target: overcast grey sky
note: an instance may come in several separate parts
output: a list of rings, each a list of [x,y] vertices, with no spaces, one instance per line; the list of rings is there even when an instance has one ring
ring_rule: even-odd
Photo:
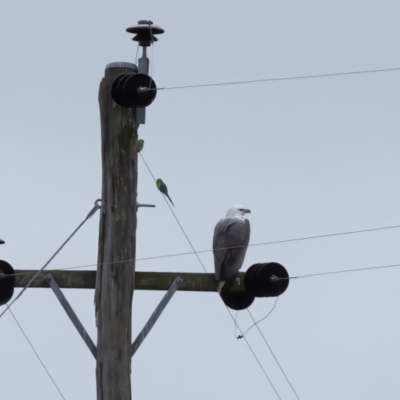
[[[393,1],[160,1],[0,1],[1,61],[0,65],[1,121],[0,163],[2,174],[0,237],[7,243],[0,247],[0,257],[19,269],[39,269],[89,212],[101,192],[101,174],[98,87],[107,63],[118,61],[134,62],[137,47],[125,29],[141,19],[150,19],[166,30],[154,47],[153,78],[160,87],[399,67],[400,3]],[[242,204],[251,210],[251,243],[255,243],[399,224],[400,71],[361,75],[219,87],[160,91],[147,112],[147,122],[138,133],[145,141],[143,155],[155,175],[166,182],[179,219],[197,251],[211,249],[214,226],[232,204]],[[400,267],[293,280],[268,319],[259,326],[301,400],[397,399],[399,395],[400,342],[399,297]],[[134,399],[278,399],[244,341],[235,339],[233,323],[217,294],[177,293],[132,361],[132,390]],[[16,316],[66,399],[80,400],[95,399],[95,361],[50,290],[30,289],[12,306]],[[242,270],[258,262],[276,261],[284,265],[292,276],[400,263],[399,229],[282,244],[249,247]],[[0,319],[1,394],[4,399],[56,399],[61,398],[9,313]],[[139,202],[156,204],[156,209],[140,209],[138,217],[137,258],[192,251],[142,162],[139,166]],[[97,261],[98,217],[96,213],[51,264],[49,269],[91,265]],[[247,338],[282,399],[296,399],[256,328]],[[138,261],[136,270],[202,272],[202,267],[194,255]],[[63,290],[94,341],[96,333],[92,290]],[[135,292],[133,303],[133,338],[140,331],[164,293]],[[275,299],[257,299],[250,309],[257,320],[268,314]],[[200,254],[207,271],[213,271],[212,253]],[[252,324],[244,311],[237,318],[243,330]]]

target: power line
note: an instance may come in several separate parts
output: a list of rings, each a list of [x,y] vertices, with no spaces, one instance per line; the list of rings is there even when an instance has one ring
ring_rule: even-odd
[[[260,321],[256,322],[254,318],[249,309],[247,309],[247,310],[264,341],[281,371],[292,390],[296,396],[298,400],[300,400],[300,399],[297,393],[289,379],[280,364],[265,337],[258,325],[258,322],[261,322]],[[275,307],[278,300],[279,296],[278,296],[274,305],[273,309],[268,313],[266,317],[262,318],[264,319],[269,316]],[[244,338],[247,331],[241,336]]]
[[[239,330],[248,347],[253,355],[255,359],[259,365],[265,376],[268,381],[275,392],[278,398],[281,400],[281,398],[278,393],[275,387],[270,379],[267,374],[260,361],[252,348],[250,344],[245,336],[243,336],[243,333],[240,327],[236,322],[236,320],[231,313],[228,307],[226,305],[226,308],[228,312],[235,324]]]
[[[254,326],[258,326],[258,324],[266,319],[274,310],[277,304],[279,297],[278,295],[272,308],[264,317],[257,321],[253,320],[254,323],[245,331],[243,335],[238,336],[237,339],[240,339],[244,337]],[[254,317],[250,314],[252,318]],[[247,309],[248,311],[248,308]]]
[[[96,200],[95,205],[87,215],[86,217],[71,234],[58,249],[50,258],[44,265],[41,269],[36,272],[34,276],[30,279],[26,286],[22,289],[14,300],[10,304],[6,304],[6,308],[0,315],[0,319],[21,296],[24,292],[49,264],[63,248],[76,233],[84,224],[87,220],[91,218],[97,210],[101,208],[101,200]]]
[[[246,310],[250,316],[253,321],[253,323],[245,332],[241,332],[241,335],[237,336],[237,339],[241,339],[246,337],[245,336],[249,330],[250,330],[255,326],[256,326],[265,343],[282,373],[298,400],[300,400],[300,399],[297,393],[289,379],[280,364],[272,349],[266,339],[259,327],[258,324],[262,321],[266,319],[274,310],[277,304],[279,297],[278,295],[272,308],[268,313],[266,313],[268,314],[258,321],[257,322],[248,307]],[[235,325],[236,323],[236,316],[235,318]],[[235,331],[235,337],[236,335],[236,329]]]
[[[370,228],[359,230],[348,231],[318,235],[302,237],[298,238],[286,239],[274,241],[267,242],[263,242],[251,244],[248,246],[256,246],[265,245],[278,244],[290,242],[301,241],[322,238],[338,236],[355,234],[375,231],[395,229],[400,228],[400,225],[394,225],[392,226],[381,227],[375,228]]]
[[[371,228],[359,230],[348,231],[318,235],[287,239],[249,244],[248,247],[279,244],[292,242],[309,240],[323,238],[346,235],[385,230],[395,229],[400,228],[400,225],[394,225],[392,226],[381,227],[375,228]],[[145,257],[141,258],[137,258],[135,261],[144,261],[164,258],[184,256],[188,255],[212,252],[212,249],[206,249],[208,250],[203,250],[188,252],[165,254],[165,255]],[[98,263],[94,264],[90,264],[78,266],[62,268],[58,270],[64,270],[73,269],[94,267],[98,265]],[[107,263],[103,263],[103,265],[108,264],[115,264],[133,261],[132,259],[128,259]],[[230,249],[240,247],[239,245],[235,247],[230,247],[220,248],[220,250]]]
[[[394,226],[389,226],[374,228],[369,228],[360,230],[346,231],[341,232],[317,235],[295,238],[286,239],[249,244],[248,247],[251,247],[265,245],[270,245],[286,243],[300,241],[311,240],[315,239],[346,235],[386,230],[396,229],[400,228],[400,225],[392,225]],[[144,261],[164,258],[184,256],[189,255],[211,252],[214,250],[208,249],[206,250],[194,251],[190,252],[174,253],[157,256],[152,256],[148,257],[138,258],[134,261]],[[71,267],[61,268],[58,270],[63,270],[83,268],[96,267],[98,263],[94,264],[90,264]],[[107,263],[103,263],[103,265],[108,264],[115,264],[129,262],[134,260],[128,259]],[[237,247],[227,247],[225,248],[220,248],[220,250],[231,249]],[[16,274],[14,275],[19,275],[24,273]]]
[[[342,273],[357,272],[370,270],[377,269],[391,268],[398,267],[400,266],[400,262],[399,264],[393,264],[377,266],[367,267],[355,269],[349,269],[336,271],[324,272],[319,273],[302,275],[293,277],[285,278],[279,278],[275,279],[276,281],[288,279],[295,279],[306,278],[325,275],[341,274]]]
[[[396,264],[393,264],[376,266],[359,268],[354,269],[350,269],[335,271],[331,271],[312,274],[308,274],[291,277],[285,278],[276,278],[275,281],[290,279],[288,280],[295,279],[306,278],[326,275],[330,275],[337,274],[353,272],[358,272],[377,269],[382,269],[400,267],[400,263]],[[83,268],[84,266],[78,267],[70,267],[66,268],[56,269],[53,271],[59,271],[78,268]],[[31,274],[27,272],[25,273],[18,273],[10,276],[24,275]],[[122,262],[127,262],[125,261],[119,261]]]
[[[362,230],[345,231],[341,232],[317,235],[286,239],[249,244],[248,247],[267,245],[281,244],[286,243],[300,241],[311,240],[315,239],[354,234],[386,230],[396,229],[400,228],[400,225],[393,225],[384,227],[361,229]],[[212,249],[206,249],[208,250],[203,250],[188,252],[165,254],[165,255],[145,257],[141,258],[138,258],[134,261],[144,261],[164,258],[184,256],[188,255],[212,252]],[[89,264],[71,267],[60,268],[57,270],[63,270],[95,267],[99,264],[97,263],[93,264]],[[128,259],[126,260],[122,260],[106,263],[101,264],[103,265],[108,265],[129,262],[134,260]],[[220,248],[220,250],[230,249],[235,248],[241,246],[232,247]],[[16,273],[15,275],[23,275],[26,273]],[[372,267],[375,268],[381,268],[379,267]]]
[[[234,85],[247,84],[278,81],[299,80],[307,79],[324,78],[330,77],[352,75],[377,73],[399,71],[400,67],[396,67],[394,68],[375,69],[367,70],[360,70],[344,72],[331,73],[308,75],[293,76],[289,77],[271,78],[264,78],[251,80],[233,81],[216,83],[200,84],[178,86],[164,87],[161,88],[147,89],[143,91],[152,90],[171,90],[182,89],[195,88],[208,87],[223,86]]]
[[[207,271],[204,265],[199,257],[183,227],[179,221],[173,210],[166,199],[164,195],[163,197],[166,203],[174,217],[184,235],[193,251],[194,252],[190,254],[195,254],[201,265],[204,271],[207,273]],[[139,153],[142,159],[146,166],[154,181],[156,184],[156,179],[154,175],[145,160],[141,152]]]
[[[334,233],[324,234],[309,236],[294,238],[271,241],[262,242],[249,244],[248,247],[252,247],[266,245],[270,245],[286,243],[300,241],[310,240],[330,237],[347,235],[370,232],[376,231],[396,229],[400,228],[400,225],[394,225],[392,226],[387,226],[383,227],[362,229],[360,230],[346,231]],[[184,252],[182,253],[175,253],[157,256],[153,256],[141,258],[136,259],[136,261],[143,261],[163,258],[183,256],[195,254],[192,252]],[[198,254],[210,252],[214,251],[211,248],[206,250],[201,250],[194,252]],[[229,249],[238,248],[242,246],[234,246],[230,247],[219,248],[218,250],[225,250]],[[96,264],[88,266],[96,266]],[[120,262],[125,262],[123,261],[117,261]]]
[[[65,400],[65,398],[60,389],[53,378],[49,371],[42,360],[41,359],[25,332],[15,316],[11,309],[10,308],[10,312],[22,333],[32,349],[41,364],[54,385],[61,396],[64,400]]]

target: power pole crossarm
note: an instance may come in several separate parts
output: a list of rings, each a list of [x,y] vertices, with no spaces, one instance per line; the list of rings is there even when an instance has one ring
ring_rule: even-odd
[[[193,273],[171,272],[135,272],[134,290],[154,290],[167,291],[177,276],[182,277],[183,282],[178,291],[213,292],[218,291],[214,273]],[[70,288],[79,289],[94,289],[96,280],[96,271],[77,271],[55,270],[50,270],[46,273],[51,273],[60,288],[66,289]],[[37,271],[35,270],[15,270],[16,276],[15,287],[24,287],[27,283]],[[39,276],[30,286],[32,288],[48,288],[48,284],[43,276]],[[243,290],[243,281],[244,273],[239,273],[240,284],[233,289],[239,291]]]

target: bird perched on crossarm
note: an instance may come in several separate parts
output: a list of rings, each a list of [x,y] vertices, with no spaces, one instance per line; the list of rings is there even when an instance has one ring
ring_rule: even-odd
[[[161,180],[163,179],[157,179],[156,183],[157,187],[161,193],[165,195],[169,200],[174,207],[174,204],[169,195],[168,194],[168,190],[166,184]]]
[[[221,219],[216,225],[214,230],[213,245],[214,263],[216,280],[219,282],[217,287],[222,288],[225,282],[233,279],[240,269],[243,263],[248,245],[250,236],[250,222],[243,216],[251,211],[239,205],[234,205],[229,208],[225,218]]]

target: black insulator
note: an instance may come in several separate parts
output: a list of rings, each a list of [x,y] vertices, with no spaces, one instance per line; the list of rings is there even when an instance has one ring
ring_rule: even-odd
[[[234,310],[242,310],[248,308],[253,302],[255,298],[253,294],[246,292],[248,291],[240,292],[231,291],[231,287],[235,285],[234,279],[226,281],[220,291],[220,295],[226,306]]]
[[[165,32],[161,27],[151,24],[153,23],[150,21],[141,20],[137,26],[127,28],[126,31],[130,33],[137,34],[132,40],[139,42],[139,45],[143,47],[148,47],[154,42],[159,40],[153,35],[161,34]]]
[[[289,284],[289,276],[287,271],[281,264],[274,262],[268,263],[254,264],[245,272],[244,283],[247,292],[257,297],[275,297],[281,295],[287,288]]]
[[[135,74],[129,73],[125,73],[117,76],[113,82],[111,92],[113,100],[119,105],[123,107],[135,107],[144,108],[150,105],[154,100],[157,94],[156,85],[153,79],[148,75],[139,73]]]
[[[15,279],[14,270],[12,266],[8,263],[4,261],[0,260],[0,305],[4,305],[10,300],[12,296],[14,291]]]

